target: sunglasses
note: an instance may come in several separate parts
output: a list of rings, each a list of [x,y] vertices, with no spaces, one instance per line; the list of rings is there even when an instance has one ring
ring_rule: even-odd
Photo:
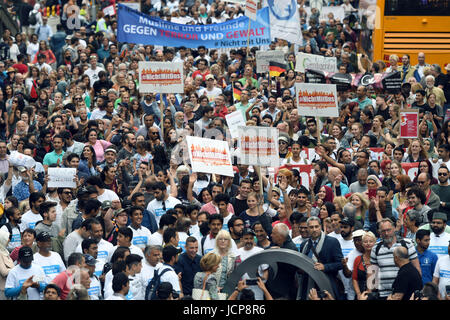
[[[439,176],[446,176],[449,174],[445,173],[438,173]]]

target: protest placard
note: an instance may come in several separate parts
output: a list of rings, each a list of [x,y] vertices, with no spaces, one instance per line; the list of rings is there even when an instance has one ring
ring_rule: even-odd
[[[239,163],[243,164],[263,166],[265,167],[269,166],[274,167],[279,165],[278,134],[278,128],[249,126],[251,127],[241,126],[239,129],[238,147],[240,148],[240,158]]]
[[[297,8],[297,0],[265,0],[261,3],[263,8],[268,7],[270,15],[270,29],[271,39],[275,40],[276,38],[285,40],[292,43],[299,44],[303,43],[302,29],[300,23],[300,18],[299,11]]]
[[[74,180],[76,176],[76,168],[56,168],[48,167],[48,188],[63,188],[61,187],[69,188],[76,188],[77,186]]]
[[[239,126],[245,126],[245,121],[241,111],[235,111],[225,116],[228,128],[229,128],[230,132],[232,138],[238,138],[239,136]]]
[[[326,57],[319,55],[300,52],[296,54],[296,62],[295,71],[304,73],[306,69],[316,70],[320,71],[329,72],[337,72],[337,62],[336,57]]]
[[[298,113],[299,115],[317,117],[339,117],[339,112],[337,98],[336,85],[332,84],[319,84],[297,83],[295,85]]]
[[[228,176],[234,176],[228,143],[225,141],[210,139],[193,136],[186,136],[189,155],[193,172],[198,172],[216,174]]]
[[[107,15],[112,16],[116,15],[116,11],[114,5],[110,5],[110,6],[105,7],[103,10],[104,15],[107,16]]]
[[[243,47],[247,46],[247,41],[250,46],[268,45],[271,43],[270,32],[269,15],[268,8],[258,9],[256,21],[252,21],[250,30],[249,27],[249,18],[244,16],[221,23],[204,25],[190,25],[174,23],[144,14],[120,4],[118,4],[118,13],[117,38],[118,42],[133,43],[147,45],[162,45],[170,47],[176,47],[197,48],[202,45],[208,48],[214,48]]]
[[[183,62],[149,62],[139,61],[139,91],[142,93],[182,93],[184,90]]]
[[[407,139],[412,138],[417,138],[419,131],[419,109],[402,109],[399,111],[400,115],[400,133],[399,138],[403,138]]]
[[[259,73],[267,73],[269,70],[269,62],[271,61],[280,63],[285,64],[284,52],[279,50],[272,50],[268,51],[256,51],[256,68],[257,68],[256,72]]]
[[[247,0],[245,4],[245,16],[246,16],[251,19],[251,20],[256,21],[257,17],[257,12],[258,0]]]

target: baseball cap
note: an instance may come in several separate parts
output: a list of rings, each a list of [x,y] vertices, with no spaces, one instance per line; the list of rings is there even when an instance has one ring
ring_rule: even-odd
[[[288,145],[289,143],[289,139],[287,137],[283,136],[279,136],[278,141],[283,141],[287,143]]]
[[[18,169],[19,173],[20,171],[21,173],[26,171],[27,169],[23,166],[19,166]]]
[[[243,236],[250,234],[254,236],[256,235],[254,231],[250,228],[244,228],[243,232]]]
[[[19,261],[24,262],[29,262],[33,261],[33,252],[31,248],[26,246],[20,247],[18,255]]]
[[[111,206],[112,202],[108,200],[106,200],[102,202],[101,207],[102,210],[106,210],[110,208],[111,208]]]
[[[125,212],[127,211],[123,208],[119,209],[118,209],[114,211],[114,214],[113,212],[114,217],[117,217],[117,215],[123,212]]]
[[[105,153],[109,152],[113,152],[117,154],[117,153],[116,149],[112,148],[113,147],[108,147],[105,151]]]
[[[359,230],[354,231],[352,234],[353,237],[361,237],[366,233],[363,229],[359,229]]]
[[[355,222],[353,218],[349,217],[344,217],[340,222],[341,224],[348,225],[352,227],[355,225]]]
[[[205,80],[214,79],[214,76],[210,74],[208,74],[205,78]]]
[[[97,260],[92,256],[88,254],[83,254],[83,255],[85,258],[85,263],[90,266],[95,266],[97,262]]]
[[[169,246],[164,247],[162,253],[163,257],[171,257],[175,256],[183,251],[181,250],[183,249],[175,247],[171,245],[167,245]]]
[[[445,213],[441,212],[435,212],[433,215],[433,220],[436,219],[440,219],[444,221],[445,223],[447,220],[447,215]]]
[[[39,242],[48,242],[52,240],[51,237],[51,236],[48,232],[44,231],[40,233],[36,236],[36,241]]]

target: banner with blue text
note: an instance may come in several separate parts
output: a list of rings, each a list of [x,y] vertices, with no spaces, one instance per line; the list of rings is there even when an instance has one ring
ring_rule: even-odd
[[[117,38],[119,42],[133,43],[147,45],[162,45],[172,47],[178,47],[182,46],[190,48],[196,48],[202,45],[208,48],[247,47],[247,36],[250,35],[249,46],[270,45],[270,36],[269,13],[267,7],[258,11],[257,20],[252,22],[249,30],[248,25],[249,21],[248,17],[242,17],[218,24],[202,25],[186,25],[173,23],[138,12],[118,3],[118,15]]]

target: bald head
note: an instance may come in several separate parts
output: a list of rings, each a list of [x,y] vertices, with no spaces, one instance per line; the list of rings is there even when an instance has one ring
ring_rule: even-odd
[[[407,260],[409,261],[408,251],[405,247],[401,246],[395,248],[393,253],[396,258],[400,260]]]
[[[342,173],[340,169],[335,167],[330,167],[328,170],[328,177],[330,181],[334,181],[335,178],[341,175],[342,175]]]

